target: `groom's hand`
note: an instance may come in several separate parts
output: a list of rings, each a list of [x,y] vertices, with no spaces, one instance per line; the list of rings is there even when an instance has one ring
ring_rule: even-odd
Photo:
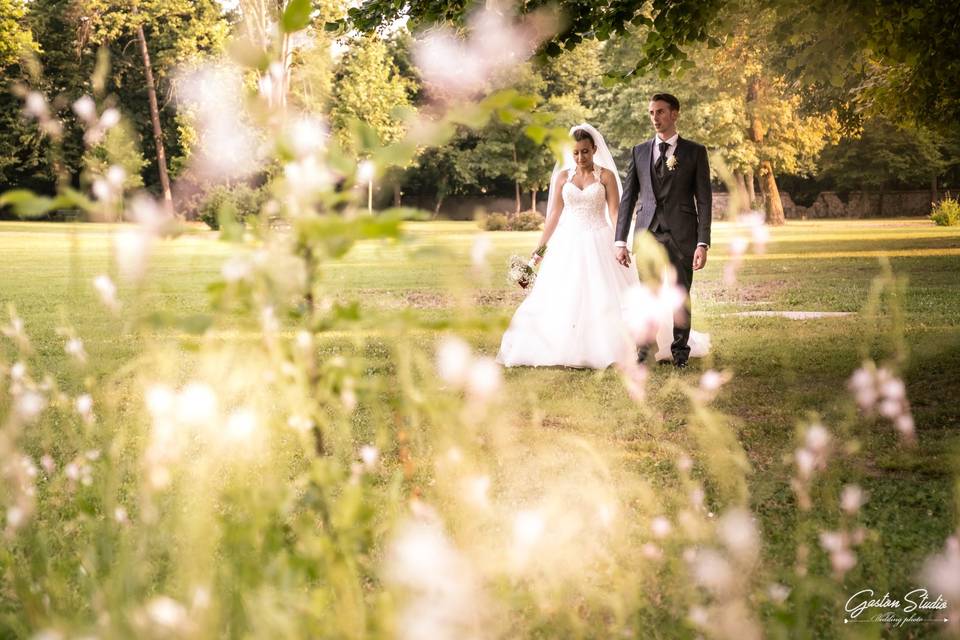
[[[616,259],[622,266],[626,267],[630,267],[630,258],[629,253],[626,247],[618,247],[616,253]]]
[[[695,251],[693,259],[693,270],[699,270],[703,268],[706,264],[707,260],[707,247],[703,246],[698,246]]]

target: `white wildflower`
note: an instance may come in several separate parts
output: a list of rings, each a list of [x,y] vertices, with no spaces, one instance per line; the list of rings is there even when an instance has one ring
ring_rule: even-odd
[[[101,274],[94,279],[93,283],[96,290],[100,297],[102,303],[108,308],[114,311],[119,310],[119,303],[116,298],[117,290],[112,280],[106,274]]]
[[[437,350],[437,367],[440,377],[449,384],[459,387],[466,383],[472,361],[472,354],[469,345],[460,338],[453,336],[444,336],[441,340]]]
[[[863,490],[857,484],[846,484],[841,491],[841,506],[842,510],[851,515],[856,514],[865,502],[866,498]]]

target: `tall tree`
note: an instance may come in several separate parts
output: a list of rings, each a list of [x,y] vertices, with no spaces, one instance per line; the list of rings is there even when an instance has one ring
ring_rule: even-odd
[[[225,31],[219,11],[213,12],[209,0],[194,2],[183,0],[78,0],[79,22],[83,25],[78,43],[81,49],[88,43],[99,45],[136,41],[146,95],[158,178],[164,204],[173,212],[173,205],[165,146],[165,129],[161,119],[161,107],[158,97],[158,83],[155,77],[155,69],[170,70],[196,51],[198,40],[220,47]],[[152,51],[163,50],[162,62],[158,62]],[[181,28],[183,35],[170,32]],[[197,24],[202,24],[206,29],[196,29]]]
[[[411,83],[400,75],[384,41],[374,35],[353,40],[337,66],[330,113],[333,130],[344,149],[357,150],[353,137],[357,123],[361,123],[376,133],[382,143],[388,144],[399,140],[404,130],[404,124],[399,111],[411,107],[410,94],[414,88]]]

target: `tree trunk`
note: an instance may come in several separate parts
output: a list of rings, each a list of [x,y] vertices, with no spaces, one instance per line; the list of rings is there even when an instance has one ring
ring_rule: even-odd
[[[938,202],[939,198],[938,185],[938,177],[935,173],[931,179],[931,202],[933,206]]]
[[[785,216],[781,198],[779,192],[775,179],[771,163],[766,160],[761,163],[760,177],[761,187],[764,196],[765,202],[766,224],[777,226],[785,224]]]
[[[398,208],[401,207],[401,198],[402,200],[401,187],[399,182],[395,182],[393,187],[394,197],[394,206]]]
[[[169,214],[174,215],[171,189],[167,170],[162,130],[160,120],[156,90],[147,43],[142,24],[136,26],[144,67],[147,91],[156,150],[156,154],[164,207]]]
[[[538,191],[535,188],[531,190],[531,210],[536,212],[537,208],[536,199],[537,201],[537,195]]]
[[[522,205],[521,204],[521,186],[519,180],[515,180],[515,195],[516,213],[520,213]],[[514,143],[513,148],[513,157],[515,170],[519,170],[519,164],[516,146]]]
[[[767,225],[783,225],[785,221],[783,206],[776,183],[771,162],[767,159],[761,159],[760,172],[760,183],[764,201]],[[763,94],[763,86],[760,76],[753,76],[750,81],[747,92],[747,104],[750,120],[749,131],[751,140],[756,144],[762,158],[762,146],[764,135],[763,126],[758,114],[757,103]]]
[[[736,171],[734,175],[735,186],[737,191],[737,213],[744,213],[750,210],[750,199],[747,190],[744,172]]]
[[[748,203],[748,207],[753,208],[753,204],[756,199],[756,195],[754,177],[754,173],[752,169],[745,172],[745,179],[747,190],[747,194],[749,199]]]

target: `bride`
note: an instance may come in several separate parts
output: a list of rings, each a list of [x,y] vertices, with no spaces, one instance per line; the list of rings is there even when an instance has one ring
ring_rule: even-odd
[[[516,311],[503,337],[496,360],[506,366],[560,366],[601,369],[636,356],[636,344],[630,339],[624,319],[628,289],[641,283],[636,268],[618,263],[612,250],[621,190],[619,173],[601,134],[592,125],[582,124],[570,129],[575,146],[556,167],[551,182],[547,216],[539,247],[550,247],[544,254],[533,288]],[[672,317],[661,320],[657,334],[657,360],[671,358]],[[690,332],[691,357],[702,357],[708,349],[709,336]],[[542,260],[535,250],[534,261]]]

